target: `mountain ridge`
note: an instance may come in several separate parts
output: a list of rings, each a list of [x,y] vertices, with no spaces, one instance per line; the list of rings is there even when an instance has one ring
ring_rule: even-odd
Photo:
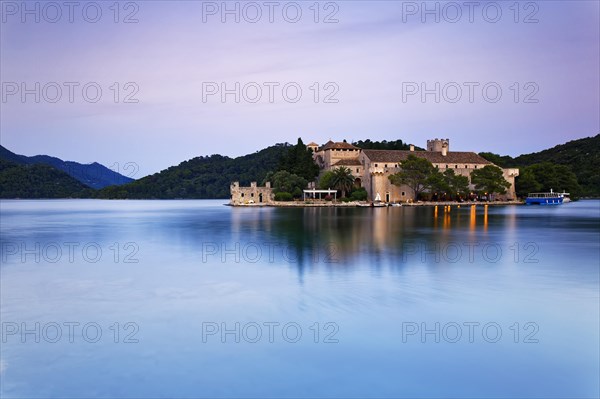
[[[96,161],[89,164],[83,164],[73,161],[65,161],[59,158],[48,155],[43,155],[27,156],[14,153],[0,145],[0,159],[4,159],[21,165],[32,164],[46,164],[64,172],[90,188],[99,189],[113,185],[120,185],[130,183],[135,180],[110,169]]]
[[[124,184],[105,186],[99,189],[87,188],[91,186],[78,179],[78,183],[84,184],[83,188],[73,183],[62,175],[55,175],[47,169],[31,168],[32,165],[46,165],[59,162],[63,168],[73,170],[78,163],[46,155],[28,157],[15,154],[0,145],[0,158],[3,162],[0,179],[5,184],[12,184],[9,190],[0,191],[0,197],[7,198],[7,194],[21,193],[26,187],[18,187],[20,181],[12,181],[17,178],[35,182],[31,192],[55,196],[57,192],[66,197],[114,199],[229,199],[229,186],[232,181],[238,181],[244,186],[255,180],[260,184],[269,172],[278,170],[282,157],[293,147],[288,143],[278,143],[253,153],[233,158],[217,154],[192,158],[153,174]],[[548,163],[565,166],[573,171],[581,188],[581,196],[600,197],[600,135],[573,140],[536,153],[523,154],[516,157],[504,156],[489,152],[481,152],[480,155],[501,167],[515,167],[523,171],[533,165]],[[369,140],[363,142],[369,147],[400,147],[406,145],[400,140],[385,142],[373,142]],[[27,175],[39,173],[43,176],[51,177],[51,183],[45,192],[40,186],[42,181],[34,176],[28,180]],[[115,173],[97,162],[84,166],[97,166]],[[57,189],[56,184],[64,184],[68,189]],[[65,174],[67,172],[51,165],[56,170]],[[14,169],[18,165],[22,169]],[[12,170],[8,173],[9,165]]]

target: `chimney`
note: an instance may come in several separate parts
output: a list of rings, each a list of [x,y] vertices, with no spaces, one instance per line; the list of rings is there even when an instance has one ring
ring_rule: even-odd
[[[410,144],[410,151],[413,152],[415,151],[415,148],[413,144]]]
[[[442,156],[446,156],[448,151],[448,150],[447,146],[443,146],[441,152]]]
[[[266,182],[265,185],[266,188],[271,188],[271,182]]]

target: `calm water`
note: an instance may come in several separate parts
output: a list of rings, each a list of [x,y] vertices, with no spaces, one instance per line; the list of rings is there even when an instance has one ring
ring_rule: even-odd
[[[582,201],[555,207],[464,207],[447,212],[442,208],[338,209],[241,209],[222,206],[222,201],[1,201],[1,301],[2,339],[0,367],[1,397],[466,397],[599,397],[599,325],[600,201]]]

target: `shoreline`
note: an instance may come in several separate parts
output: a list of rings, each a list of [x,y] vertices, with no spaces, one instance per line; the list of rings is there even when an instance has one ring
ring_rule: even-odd
[[[391,204],[383,206],[372,206],[368,203],[362,202],[350,202],[346,203],[342,202],[338,203],[329,202],[321,203],[311,203],[297,202],[292,202],[267,203],[263,204],[225,204],[226,206],[237,207],[274,207],[287,208],[324,207],[331,208],[335,207],[352,208],[386,208],[399,207]],[[425,207],[448,206],[489,206],[525,205],[525,201],[504,201],[482,202],[468,202],[447,201],[443,202],[428,202],[402,203],[400,207]]]

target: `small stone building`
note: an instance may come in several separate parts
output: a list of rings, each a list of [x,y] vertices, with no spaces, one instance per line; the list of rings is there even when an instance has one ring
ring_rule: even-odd
[[[259,187],[256,182],[251,182],[250,187],[241,187],[237,181],[230,184],[230,205],[266,205],[272,203],[274,199],[274,194],[270,182],[266,182],[265,187]]]

